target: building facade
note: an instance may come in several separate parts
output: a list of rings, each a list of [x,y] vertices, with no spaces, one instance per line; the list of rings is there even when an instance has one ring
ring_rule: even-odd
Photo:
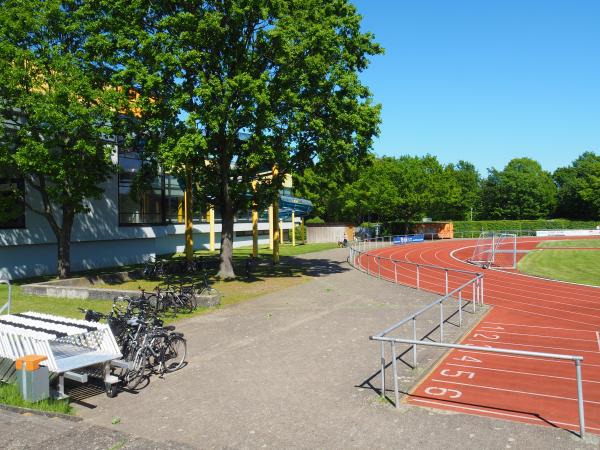
[[[104,194],[102,198],[88,201],[90,213],[77,215],[73,227],[71,239],[71,269],[75,271],[140,263],[161,255],[183,252],[185,245],[183,215],[183,190],[176,178],[167,174],[155,176],[141,187],[136,185],[136,176],[142,167],[136,154],[125,154],[118,155],[119,173],[104,184]],[[32,211],[24,209],[16,218],[0,223],[0,278],[14,279],[55,274],[57,263],[57,245],[55,237],[45,219]],[[194,219],[193,235],[194,249],[210,249],[212,240],[214,248],[219,249],[221,226],[218,214],[199,212]],[[290,196],[291,184],[285,188],[285,206],[280,214],[280,225],[285,233],[292,228],[290,205],[299,204],[296,222],[310,209],[310,202]],[[234,243],[235,247],[252,245],[252,225],[250,212],[242,212],[236,216]],[[267,210],[259,215],[258,232],[260,245],[270,244],[270,225]],[[25,189],[20,180],[0,180],[0,193],[17,183],[20,189]],[[26,190],[25,195],[34,206],[42,204],[36,192]]]

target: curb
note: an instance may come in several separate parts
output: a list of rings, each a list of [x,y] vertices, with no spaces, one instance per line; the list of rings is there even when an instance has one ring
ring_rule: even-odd
[[[58,418],[75,422],[79,422],[84,421],[82,417],[60,413],[43,411],[34,409],[9,405],[4,404],[0,403],[0,410],[4,410],[9,411],[14,413],[23,414],[29,413],[30,414],[52,418]]]

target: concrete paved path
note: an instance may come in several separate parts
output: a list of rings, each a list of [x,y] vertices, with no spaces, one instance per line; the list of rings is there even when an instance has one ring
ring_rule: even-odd
[[[79,413],[85,420],[79,424],[68,423],[70,428],[87,427],[100,433],[118,432],[165,445],[198,448],[424,448],[428,449],[475,448],[529,448],[552,449],[596,447],[597,439],[593,436],[585,443],[566,431],[430,410],[404,404],[398,410],[381,401],[365,381],[378,372],[378,346],[367,338],[433,300],[433,295],[389,284],[353,270],[345,262],[346,250],[334,250],[303,256],[295,261],[311,268],[312,279],[289,289],[182,322],[177,326],[188,338],[188,367],[162,378],[153,377],[147,387],[136,394],[123,392],[113,399],[100,395],[87,399],[88,407],[79,407]],[[14,421],[50,423],[51,419],[15,417]],[[6,421],[0,421],[0,434],[17,432]],[[422,330],[433,327],[434,318],[422,321]],[[22,441],[8,448],[29,448]],[[115,416],[120,418],[120,424],[110,425]],[[372,383],[379,387],[379,378]],[[87,443],[83,434],[80,443]]]

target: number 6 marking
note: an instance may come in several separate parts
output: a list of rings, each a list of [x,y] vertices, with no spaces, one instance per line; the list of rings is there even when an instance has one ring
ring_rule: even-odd
[[[425,393],[429,395],[440,396],[441,396],[452,393],[454,394],[449,395],[449,398],[456,399],[454,398],[459,398],[462,396],[462,392],[458,390],[436,387],[429,387],[425,389]]]

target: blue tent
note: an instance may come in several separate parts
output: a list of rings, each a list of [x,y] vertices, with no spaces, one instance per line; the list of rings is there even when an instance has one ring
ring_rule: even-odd
[[[296,197],[287,195],[279,195],[279,218],[282,219],[290,218],[293,211],[296,217],[304,217],[308,215],[312,210],[313,206],[312,202],[306,199]]]

